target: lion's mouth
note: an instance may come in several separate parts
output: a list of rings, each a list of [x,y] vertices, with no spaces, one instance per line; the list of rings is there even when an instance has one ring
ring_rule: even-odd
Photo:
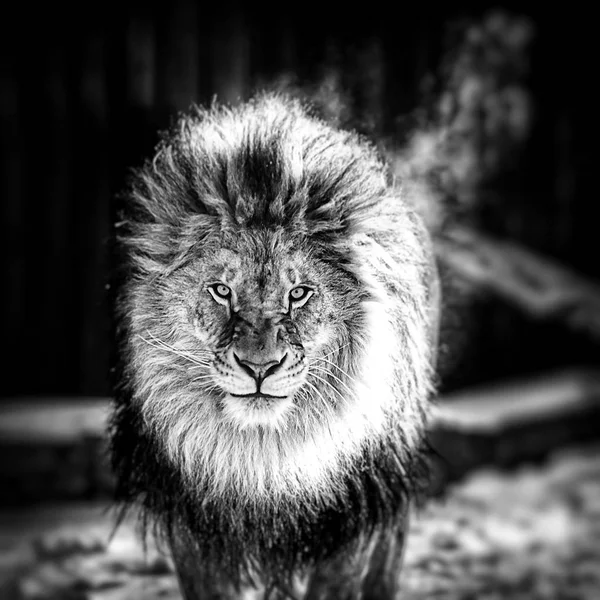
[[[258,392],[255,392],[250,394],[238,394],[230,393],[231,396],[238,398],[250,399],[269,400],[275,400],[286,399],[288,396],[279,396],[262,393]]]

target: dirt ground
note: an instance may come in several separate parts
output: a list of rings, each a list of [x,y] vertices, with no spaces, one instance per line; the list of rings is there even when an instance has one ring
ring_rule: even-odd
[[[600,445],[559,452],[543,466],[528,466],[510,474],[489,470],[475,472],[466,480],[452,487],[443,499],[433,501],[412,521],[404,570],[401,575],[405,598],[409,600],[441,599],[448,600],[537,599],[600,600]],[[32,509],[4,511],[0,516],[0,600],[147,600],[180,598],[169,560],[151,546],[145,555],[132,523],[123,525],[109,542],[112,519],[104,504],[66,504]]]

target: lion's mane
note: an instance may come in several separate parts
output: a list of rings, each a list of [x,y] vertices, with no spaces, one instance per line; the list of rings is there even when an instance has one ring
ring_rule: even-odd
[[[237,584],[253,570],[261,571],[266,582],[288,582],[293,572],[354,543],[361,533],[384,524],[402,511],[418,480],[422,463],[420,451],[432,382],[435,347],[435,272],[428,237],[419,219],[402,200],[401,182],[393,181],[374,147],[356,134],[331,127],[306,104],[281,94],[262,94],[235,109],[217,105],[185,115],[163,138],[154,158],[135,173],[125,195],[117,229],[116,310],[117,366],[115,372],[116,402],[111,426],[112,458],[117,477],[117,496],[126,504],[141,504],[146,519],[168,535],[183,535],[208,566],[226,573]],[[351,283],[338,300],[343,313],[345,304],[360,306],[362,318],[346,321],[347,332],[328,356],[350,376],[343,383],[354,390],[357,399],[348,403],[350,412],[321,416],[325,421],[316,437],[317,420],[300,418],[285,431],[225,431],[203,421],[202,397],[216,393],[206,386],[193,387],[181,359],[139,339],[151,335],[193,345],[194,339],[178,330],[173,305],[184,304],[185,270],[199,248],[239,236],[265,236],[310,251]],[[275,452],[295,466],[294,452],[317,452],[322,441],[323,477],[315,483],[299,469],[285,482],[268,463]],[[343,423],[355,410],[357,425]],[[245,459],[248,476],[235,464]],[[238,476],[225,474],[229,463]],[[190,316],[181,308],[180,319]]]

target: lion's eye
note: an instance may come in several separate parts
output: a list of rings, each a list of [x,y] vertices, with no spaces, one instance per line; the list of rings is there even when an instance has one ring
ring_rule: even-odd
[[[314,290],[307,286],[298,286],[289,291],[289,297],[290,303],[297,307],[302,305],[307,302],[310,297],[314,292]]]
[[[224,304],[228,304],[228,303],[232,296],[232,290],[225,284],[218,283],[209,286],[207,288],[209,292],[218,303]]]

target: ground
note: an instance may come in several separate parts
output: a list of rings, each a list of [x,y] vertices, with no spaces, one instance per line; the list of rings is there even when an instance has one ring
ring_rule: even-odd
[[[467,478],[449,488],[443,498],[432,500],[420,514],[414,516],[409,536],[405,566],[401,576],[405,598],[409,600],[439,599],[454,600],[528,599],[598,600],[600,596],[600,446],[596,444],[558,452],[542,465],[521,467],[511,473],[489,469],[475,471]],[[180,598],[169,561],[150,545],[146,556],[131,523],[126,523],[109,542],[112,516],[101,503],[86,504],[76,503],[5,511],[0,518],[0,600],[147,600]]]

